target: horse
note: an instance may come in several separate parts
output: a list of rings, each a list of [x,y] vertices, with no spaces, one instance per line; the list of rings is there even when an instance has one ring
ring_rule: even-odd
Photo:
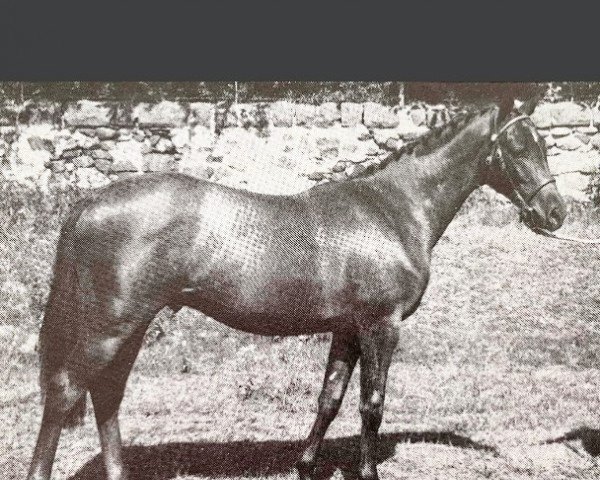
[[[483,109],[462,113],[410,143],[348,181],[324,183],[294,195],[268,195],[239,190],[176,173],[150,174],[111,183],[75,204],[60,232],[51,288],[40,333],[40,382],[44,398],[43,416],[28,479],[49,479],[62,427],[75,427],[83,421],[87,391],[91,396],[100,439],[103,462],[108,480],[126,479],[127,470],[123,460],[118,414],[126,383],[149,323],[166,306],[176,311],[187,305],[230,327],[255,334],[285,336],[331,332],[332,342],[315,420],[296,468],[301,479],[314,478],[317,459],[326,431],[337,414],[356,362],[360,359],[360,409],[361,422],[359,479],[377,479],[376,453],[384,406],[388,369],[400,335],[400,324],[417,309],[429,281],[431,251],[469,194],[485,183],[510,199],[519,209],[523,222],[532,229],[557,230],[566,218],[565,204],[548,169],[545,143],[530,118],[539,97],[518,104],[507,95]]]

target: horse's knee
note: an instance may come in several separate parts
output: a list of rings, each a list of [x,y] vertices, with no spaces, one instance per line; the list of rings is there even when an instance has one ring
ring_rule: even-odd
[[[97,374],[103,370],[113,362],[123,344],[125,339],[117,337],[107,337],[103,338],[98,338],[87,342],[82,348],[81,358],[87,372],[91,377],[95,378]]]
[[[376,389],[366,401],[361,401],[359,408],[363,422],[365,422],[369,427],[378,429],[382,421],[384,401],[383,395],[378,391]]]
[[[342,395],[335,393],[333,394],[329,394],[321,395],[318,402],[319,408],[319,412],[324,416],[328,418],[336,416],[341,406],[342,400]]]

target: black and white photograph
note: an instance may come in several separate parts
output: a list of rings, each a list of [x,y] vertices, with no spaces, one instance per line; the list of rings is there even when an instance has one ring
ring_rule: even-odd
[[[0,81],[0,426],[0,477],[10,480],[328,479],[591,479],[600,476],[600,208],[600,82],[572,81],[507,82],[398,81]]]

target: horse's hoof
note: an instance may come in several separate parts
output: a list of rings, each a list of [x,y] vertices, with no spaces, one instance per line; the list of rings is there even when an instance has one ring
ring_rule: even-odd
[[[313,480],[315,475],[316,466],[302,462],[303,461],[298,461],[295,466],[298,472],[299,480]]]

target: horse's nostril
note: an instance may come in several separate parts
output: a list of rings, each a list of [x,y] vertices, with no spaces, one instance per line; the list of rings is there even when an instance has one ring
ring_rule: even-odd
[[[558,207],[554,207],[551,211],[549,215],[549,218],[550,222],[554,228],[558,228],[562,225],[563,219],[563,214],[562,216],[561,211]]]

